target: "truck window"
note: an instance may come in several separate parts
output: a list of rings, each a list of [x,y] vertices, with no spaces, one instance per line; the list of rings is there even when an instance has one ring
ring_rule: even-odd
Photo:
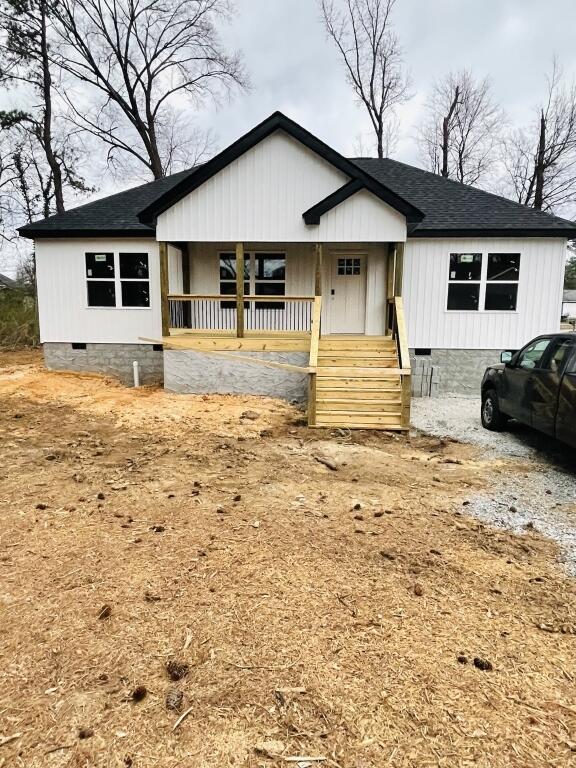
[[[572,347],[573,352],[572,356],[568,363],[566,370],[567,373],[576,374],[576,344],[574,344],[573,349]]]
[[[540,367],[540,363],[550,343],[551,339],[548,338],[544,339],[540,339],[528,345],[521,353],[517,362],[517,366],[527,370],[531,370]]]
[[[574,348],[574,341],[570,339],[561,339],[556,342],[548,358],[548,362],[544,362],[544,368],[553,372],[562,372],[567,360],[570,356],[571,352]]]

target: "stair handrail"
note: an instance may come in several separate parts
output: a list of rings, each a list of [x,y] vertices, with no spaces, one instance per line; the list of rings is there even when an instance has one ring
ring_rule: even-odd
[[[402,402],[401,425],[404,430],[409,430],[410,424],[411,384],[411,367],[409,354],[408,339],[405,320],[403,301],[402,296],[394,296],[395,323],[395,335],[398,347],[399,359],[400,368],[404,371],[401,376],[401,398]]]
[[[309,358],[309,375],[308,398],[308,422],[309,426],[315,426],[316,422],[316,385],[319,344],[321,325],[322,295],[316,295],[313,302],[311,329],[311,338]]]
[[[309,368],[313,369],[317,368],[319,344],[321,320],[322,296],[315,296],[312,310],[311,331],[311,338],[309,360]]]
[[[405,369],[410,369],[410,362],[408,342],[404,311],[403,300],[401,296],[394,296],[395,314],[396,336],[398,343],[400,368]]]

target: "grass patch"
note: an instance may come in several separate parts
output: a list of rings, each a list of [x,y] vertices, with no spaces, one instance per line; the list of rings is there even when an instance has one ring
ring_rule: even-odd
[[[22,288],[0,290],[0,347],[11,349],[33,346],[39,344],[39,333],[37,315],[36,297],[30,289]]]

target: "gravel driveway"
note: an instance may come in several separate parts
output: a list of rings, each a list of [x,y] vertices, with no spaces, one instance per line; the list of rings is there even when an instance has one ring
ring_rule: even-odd
[[[571,574],[576,575],[576,452],[522,425],[512,422],[509,431],[498,433],[483,430],[480,421],[480,401],[476,398],[454,397],[413,399],[412,404],[412,425],[419,431],[442,437],[447,437],[486,448],[494,455],[525,460],[517,473],[495,475],[489,491],[471,498],[466,511],[482,520],[518,533],[524,533],[528,524],[557,541],[561,548],[560,560]]]

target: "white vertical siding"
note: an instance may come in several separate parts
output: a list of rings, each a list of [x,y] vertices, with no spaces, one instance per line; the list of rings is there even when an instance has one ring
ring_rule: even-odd
[[[253,242],[317,242],[321,241],[364,242],[402,241],[406,239],[405,219],[402,215],[370,193],[362,190],[323,216],[319,226],[307,226],[301,216],[304,212],[344,185],[350,178],[296,140],[278,130],[233,162],[159,216],[157,224],[157,239],[162,241]]]
[[[387,288],[386,257],[388,249],[387,244],[379,247],[372,247],[368,253],[366,304],[366,335],[384,335],[386,327],[386,298]]]
[[[277,243],[244,243],[245,252],[278,252],[286,254],[286,295],[314,295],[314,256],[313,247],[309,244]],[[233,252],[236,245],[229,243],[189,243],[190,257],[191,293],[204,294],[219,294],[219,253],[224,252]]]
[[[180,250],[168,244],[168,261],[169,283],[169,292],[174,293],[183,293],[182,254]]]
[[[161,314],[158,245],[153,239],[81,239],[37,240],[35,244],[41,342],[138,343],[143,338],[161,338]],[[125,252],[149,253],[150,293],[150,308],[88,308],[84,254],[88,251]]]
[[[491,349],[518,348],[538,334],[557,331],[559,327],[566,244],[563,238],[481,238],[475,239],[410,239],[406,245],[403,289],[410,347],[454,349]],[[446,310],[447,300],[450,253],[477,252],[486,255],[490,252],[519,252],[521,256],[517,312],[485,311],[456,312]]]
[[[366,302],[366,335],[382,335],[385,331],[386,287],[386,259],[387,245],[362,244],[346,249],[339,243],[324,245],[323,314],[323,333],[329,333],[330,287],[330,275],[333,254],[356,253],[366,254],[367,271]],[[314,295],[315,263],[313,245],[306,243],[245,243],[245,252],[281,252],[286,254],[286,296],[310,296]],[[189,243],[191,274],[191,292],[198,294],[219,294],[219,253],[233,250],[231,243]]]

